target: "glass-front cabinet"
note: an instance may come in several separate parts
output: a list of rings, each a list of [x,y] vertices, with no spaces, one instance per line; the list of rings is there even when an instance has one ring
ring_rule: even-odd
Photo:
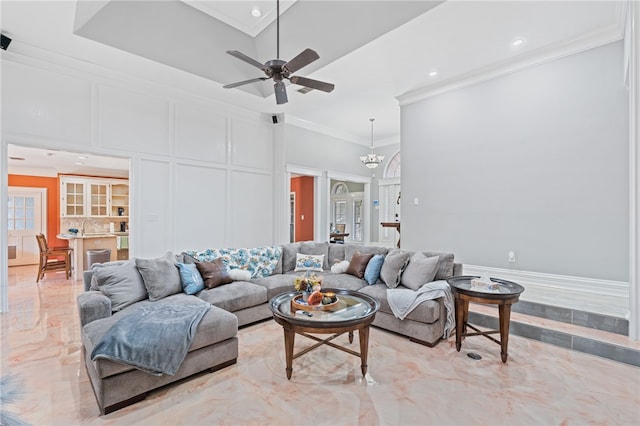
[[[72,177],[65,176],[60,178],[60,204],[62,217],[127,217],[129,213],[129,185],[128,180]]]
[[[61,181],[61,212],[62,216],[85,216],[85,194],[86,182],[76,179],[65,179]]]

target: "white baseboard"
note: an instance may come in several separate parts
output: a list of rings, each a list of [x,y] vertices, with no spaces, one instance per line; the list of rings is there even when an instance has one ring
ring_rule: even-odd
[[[489,274],[489,276],[507,280],[520,284],[526,287],[528,284],[543,287],[610,296],[625,298],[629,298],[629,283],[625,282],[572,276],[559,275],[535,272],[463,264],[463,271],[464,275],[476,275]]]

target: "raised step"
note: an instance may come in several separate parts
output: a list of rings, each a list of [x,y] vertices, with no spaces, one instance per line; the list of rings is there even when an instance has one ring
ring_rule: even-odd
[[[640,341],[635,341],[627,338],[628,323],[626,319],[601,314],[582,311],[527,301],[520,301],[512,306],[510,334],[540,341],[569,349],[594,355],[620,362],[640,367]],[[470,303],[469,308],[469,322],[478,326],[494,329],[498,329],[498,310],[496,306]]]

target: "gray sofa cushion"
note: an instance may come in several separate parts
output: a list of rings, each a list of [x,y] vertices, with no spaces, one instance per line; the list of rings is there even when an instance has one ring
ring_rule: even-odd
[[[290,271],[294,270],[296,262],[296,254],[299,253],[301,243],[292,243],[288,244],[284,244],[282,247],[282,258],[281,256],[282,268],[281,273],[286,273]]]
[[[359,252],[362,254],[388,254],[388,248],[379,246],[371,246],[352,244],[346,244],[345,247],[345,255],[344,260],[351,260],[354,253]]]
[[[454,272],[454,253],[433,252],[427,251],[423,253],[428,257],[439,256],[438,268],[434,280],[445,280],[452,277]]]
[[[329,252],[328,257],[329,267],[333,266],[336,262],[336,260],[341,261],[345,260],[345,244],[329,244]]]
[[[237,334],[238,325],[236,316],[220,308],[213,306],[203,318],[197,327],[195,337],[190,348],[189,352],[214,344],[233,337]],[[107,318],[94,321],[84,326],[81,333],[82,342],[86,351],[91,354],[94,347],[114,322],[126,315],[127,308]],[[95,360],[96,371],[101,379],[135,369],[131,366],[103,359]],[[151,304],[179,303],[192,300],[196,297],[183,294],[176,294],[155,302],[146,300],[138,303]]]
[[[267,298],[270,299],[282,293],[287,292],[294,291],[294,278],[300,274],[296,273],[294,274],[288,273],[286,274],[274,275],[267,277],[260,277],[251,279],[251,282],[267,289]]]
[[[358,278],[352,275],[344,273],[340,274],[333,274],[329,272],[322,273],[323,279],[322,286],[323,290],[330,288],[339,289],[358,290],[365,286],[367,286],[367,282],[363,279]]]
[[[324,255],[324,262],[323,269],[330,269],[330,266],[328,258],[329,250],[329,242],[315,242],[309,241],[307,242],[302,242],[300,246],[299,253],[311,255]]]
[[[201,291],[197,296],[202,299],[210,303],[227,311],[232,312],[266,303],[268,301],[266,288],[249,282],[240,281],[236,281],[228,284]]]
[[[382,281],[390,288],[395,288],[400,284],[402,272],[407,265],[410,257],[410,253],[397,250],[393,250],[386,255],[386,257],[382,266],[380,276]]]
[[[423,302],[414,309],[403,321],[411,320],[429,324],[436,322],[439,318],[442,310],[444,308],[440,299],[433,300],[428,300]],[[386,296],[388,288],[383,284],[367,285],[358,291],[373,297],[379,301],[380,305],[380,311],[393,315]],[[402,285],[398,288],[404,288]]]
[[[135,259],[131,259],[123,264],[98,267],[93,270],[93,275],[95,276],[98,289],[111,300],[111,308],[114,312],[119,311],[132,304],[143,300],[147,298],[147,291],[142,278],[136,266]]]

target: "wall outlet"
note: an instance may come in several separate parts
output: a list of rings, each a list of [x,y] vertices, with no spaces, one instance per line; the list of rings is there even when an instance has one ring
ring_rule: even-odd
[[[516,259],[515,256],[515,252],[513,251],[509,251],[508,254],[508,262],[511,263],[515,263]]]

